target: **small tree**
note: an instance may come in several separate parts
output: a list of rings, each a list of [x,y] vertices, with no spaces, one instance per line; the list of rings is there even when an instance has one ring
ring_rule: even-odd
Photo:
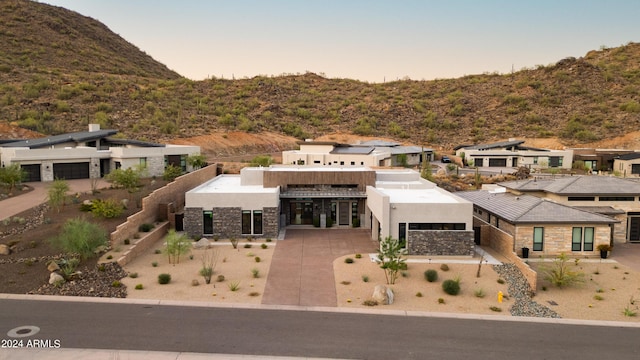
[[[378,259],[380,266],[384,271],[387,284],[395,284],[395,282],[398,277],[399,271],[405,268],[405,260],[402,256],[403,247],[398,240],[389,236],[382,241],[378,250]]]
[[[52,208],[56,209],[57,212],[59,212],[60,208],[64,206],[67,193],[70,189],[69,185],[65,180],[61,179],[55,179],[48,187],[48,201]]]
[[[422,160],[423,158],[422,165],[421,176],[422,178],[432,182],[434,181],[434,179],[429,159],[428,160],[428,155],[424,152],[423,151]]]
[[[571,270],[567,255],[562,252],[554,261],[552,267],[543,269],[544,279],[558,287],[569,286],[583,282],[584,274],[585,273]]]
[[[186,160],[188,165],[189,165],[194,169],[199,169],[203,167],[207,164],[205,155],[200,154],[193,154],[188,156]]]
[[[206,250],[201,259],[202,266],[200,270],[200,274],[204,277],[206,284],[210,284],[213,273],[214,274],[217,263],[218,257],[218,252],[215,250],[210,251]]]
[[[170,182],[176,180],[174,179],[182,175],[183,173],[181,168],[171,164],[170,164],[165,167],[165,169],[163,175],[163,180],[168,181]]]
[[[52,245],[68,253],[77,254],[84,259],[94,256],[97,249],[102,246],[106,246],[108,241],[108,236],[106,231],[98,225],[79,218],[67,220],[58,236],[50,239]]]
[[[26,177],[26,171],[18,164],[13,164],[8,166],[0,168],[0,183],[8,187],[11,192],[14,189],[16,185],[21,183]]]
[[[169,263],[175,264],[179,262],[180,256],[185,254],[189,252],[191,247],[190,241],[185,235],[179,234],[174,230],[170,229],[165,239],[166,243],[165,246],[165,250],[168,256]]]

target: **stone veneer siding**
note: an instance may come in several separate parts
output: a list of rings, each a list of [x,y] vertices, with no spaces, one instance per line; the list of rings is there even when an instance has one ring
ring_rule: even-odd
[[[435,230],[408,230],[407,247],[408,255],[435,255],[458,256],[473,256],[475,247],[473,231],[457,231]]]
[[[207,235],[223,239],[235,237],[235,238],[241,238],[249,235],[242,233],[242,209],[238,207],[227,207],[223,208],[213,208],[213,234]],[[192,238],[199,238],[203,236],[203,208],[185,208],[185,214],[183,222],[185,232]],[[279,231],[279,208],[275,207],[263,208],[262,220],[263,224],[263,234],[253,235],[268,238],[276,238]]]
[[[203,234],[203,208],[188,207],[184,209],[183,228],[184,232],[190,237],[195,239],[197,238],[201,238]]]

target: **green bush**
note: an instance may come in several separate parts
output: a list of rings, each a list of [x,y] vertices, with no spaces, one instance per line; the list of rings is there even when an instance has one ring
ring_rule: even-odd
[[[354,259],[349,257],[348,257],[346,258],[345,258],[344,262],[348,264],[354,263]]]
[[[445,292],[446,293],[450,295],[457,295],[460,291],[460,280],[458,279],[455,280],[449,279],[447,280],[446,280],[442,283],[442,287]]]
[[[182,175],[183,173],[181,168],[170,164],[165,169],[163,175],[163,180],[168,181],[170,182],[176,180],[174,179]]]
[[[171,275],[166,273],[163,273],[158,275],[158,283],[161,284],[168,284],[171,280]]]
[[[449,271],[449,266],[446,264],[441,264],[440,269],[443,271]]]
[[[50,239],[51,245],[68,253],[77,253],[84,259],[94,256],[97,249],[108,244],[108,237],[107,233],[103,228],[96,224],[88,222],[79,218],[67,220],[58,236]]]
[[[91,211],[94,216],[108,219],[115,218],[123,214],[124,209],[123,205],[115,199],[109,199],[105,200],[97,199],[92,201],[92,207]]]
[[[254,259],[256,263],[257,263],[261,262],[261,258],[257,256],[254,258]]]
[[[142,290],[143,288],[143,284],[137,284],[135,287],[136,290]]]
[[[424,272],[424,276],[427,281],[430,282],[434,282],[437,280],[438,276],[438,275],[437,271],[433,269],[429,269]]]
[[[154,224],[144,223],[139,226],[139,231],[142,232],[148,232],[154,228]]]

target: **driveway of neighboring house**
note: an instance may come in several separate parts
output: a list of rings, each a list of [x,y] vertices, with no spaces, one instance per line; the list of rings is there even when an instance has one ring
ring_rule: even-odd
[[[47,201],[47,190],[50,183],[48,182],[31,182],[26,184],[34,188],[33,190],[27,193],[5,199],[0,202],[0,220],[11,217]],[[91,189],[91,179],[78,179],[76,180],[66,180],[70,188],[69,193],[73,194],[74,193],[90,191]],[[106,181],[100,179],[97,184],[98,189],[103,188],[109,185]]]
[[[285,240],[279,240],[274,252],[264,293],[262,303],[274,305],[289,305],[333,307],[337,306],[335,283],[333,271],[333,261],[343,255],[359,253],[365,254],[377,251],[377,242],[370,239],[370,229],[286,229]]]
[[[640,271],[640,243],[623,243],[619,244],[615,244],[610,254],[609,258],[629,267],[634,270]]]

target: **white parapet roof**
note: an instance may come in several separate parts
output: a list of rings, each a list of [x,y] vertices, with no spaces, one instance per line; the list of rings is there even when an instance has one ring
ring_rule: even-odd
[[[265,188],[261,185],[241,185],[241,175],[221,175],[189,191],[189,193],[197,194],[214,193],[277,193],[279,188]]]
[[[388,195],[390,203],[394,203],[398,204],[405,203],[426,203],[439,204],[447,203],[451,204],[468,202],[467,201],[456,196],[454,196],[450,193],[437,188],[427,189],[409,189],[387,188],[375,188],[386,195]]]

